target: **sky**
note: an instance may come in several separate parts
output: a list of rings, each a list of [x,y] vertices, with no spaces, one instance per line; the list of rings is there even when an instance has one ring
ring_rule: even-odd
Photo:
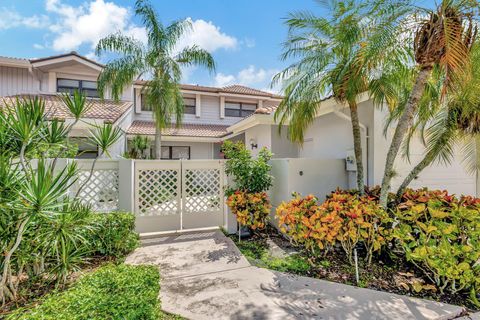
[[[171,0],[151,1],[162,23],[167,24],[179,19],[191,19],[194,30],[181,40],[181,46],[196,44],[212,53],[217,66],[216,72],[212,74],[201,68],[189,68],[184,70],[182,82],[186,83],[213,86],[224,86],[232,84],[240,84],[268,91],[277,91],[279,88],[270,88],[270,82],[273,75],[287,66],[287,62],[281,61],[282,44],[288,32],[283,22],[290,12],[307,10],[319,15],[325,14],[323,9],[313,0]],[[108,34],[120,31],[144,41],[146,36],[141,22],[133,13],[134,0],[0,0],[0,56],[27,58],[36,58],[74,51],[103,63],[107,62],[104,57],[96,57],[93,52],[97,41]]]

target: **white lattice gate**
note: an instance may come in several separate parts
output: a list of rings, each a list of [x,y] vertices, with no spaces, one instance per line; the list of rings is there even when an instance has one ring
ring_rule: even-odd
[[[218,160],[174,160],[170,161],[144,160],[135,160],[135,210],[137,217],[137,230],[142,233],[152,232],[171,231],[222,226],[224,219],[224,201],[223,186],[224,180],[223,163]]]

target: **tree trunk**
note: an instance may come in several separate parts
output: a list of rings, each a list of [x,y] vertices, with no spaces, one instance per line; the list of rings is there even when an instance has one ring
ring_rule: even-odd
[[[155,159],[161,159],[161,129],[156,126],[155,133]]]
[[[357,105],[354,101],[353,103],[349,103],[351,118],[352,129],[353,133],[354,151],[357,170],[356,175],[356,181],[358,190],[360,195],[364,195],[364,175],[362,153],[361,134]]]
[[[393,168],[395,160],[406,132],[411,125],[418,105],[418,103],[422,96],[425,88],[425,85],[431,73],[432,68],[423,68],[419,73],[417,77],[402,115],[398,122],[387,154],[383,178],[381,187],[380,204],[382,207],[386,208],[388,200],[388,195],[393,175]]]
[[[451,138],[452,134],[452,130],[446,130],[441,136],[435,143],[437,146],[431,149],[424,157],[411,171],[406,177],[398,189],[396,193],[396,201],[399,202],[405,190],[411,182],[416,176],[433,162],[437,157],[442,146],[446,144],[447,141]]]

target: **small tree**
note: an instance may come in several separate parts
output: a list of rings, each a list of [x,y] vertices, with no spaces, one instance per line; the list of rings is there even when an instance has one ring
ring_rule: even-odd
[[[268,149],[264,148],[261,149],[256,159],[252,157],[250,151],[245,148],[244,144],[240,142],[234,143],[230,141],[225,141],[222,148],[226,158],[226,173],[233,179],[233,185],[228,187],[226,193],[228,197],[227,204],[231,209],[233,214],[235,214],[240,225],[247,226],[253,230],[265,227],[267,218],[270,212],[271,205],[266,192],[272,185],[273,177],[270,173],[271,166],[268,162],[271,158],[272,154]]]

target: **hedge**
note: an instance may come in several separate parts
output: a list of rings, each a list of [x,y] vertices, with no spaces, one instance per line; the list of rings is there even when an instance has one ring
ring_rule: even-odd
[[[133,251],[139,245],[139,238],[138,233],[135,232],[135,215],[131,213],[119,212],[113,212],[109,213],[94,213],[91,215],[92,225],[96,227],[87,233],[86,238],[89,243],[93,254],[118,258],[122,257]]]

